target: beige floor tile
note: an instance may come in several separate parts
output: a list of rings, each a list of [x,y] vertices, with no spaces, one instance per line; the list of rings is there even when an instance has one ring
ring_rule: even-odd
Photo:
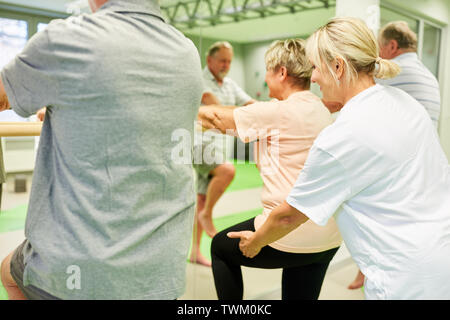
[[[21,244],[25,239],[24,230],[21,230],[17,231],[3,233],[0,233],[0,261]]]
[[[244,285],[244,299],[252,300],[259,299],[263,299],[267,295],[271,295],[275,291],[280,291],[281,285],[281,279],[282,269],[263,269],[243,267],[242,269]]]
[[[188,263],[186,270],[186,288],[185,293],[178,300],[217,300],[217,295],[215,289],[213,277],[211,268],[195,264]]]
[[[281,300],[281,269],[270,270],[250,268],[243,267],[244,291],[244,299],[249,300]],[[350,260],[347,265],[339,268],[335,268],[332,272],[328,272],[324,280],[319,300],[364,300],[364,294],[361,289],[353,290],[347,289],[348,284],[352,281],[358,270],[357,266]],[[187,270],[187,285],[185,294],[179,299],[200,300],[212,300],[217,299],[211,268],[189,264]]]
[[[347,265],[343,266],[339,268],[335,268],[332,272],[327,272],[324,281],[319,298],[319,300],[364,300],[364,292],[360,289],[351,290],[347,288],[349,284],[353,281],[359,269],[354,262],[350,260]]]

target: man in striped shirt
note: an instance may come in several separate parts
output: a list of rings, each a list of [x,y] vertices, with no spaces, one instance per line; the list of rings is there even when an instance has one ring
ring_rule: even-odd
[[[417,53],[417,35],[411,30],[406,22],[402,21],[398,21],[388,23],[380,30],[378,39],[380,51],[379,56],[384,59],[390,59],[400,65],[401,71],[396,77],[384,80],[375,78],[376,82],[383,85],[397,87],[405,91],[425,107],[436,129],[438,129],[438,125],[440,113],[440,95],[439,84],[436,78],[419,59]],[[350,289],[357,289],[363,286],[364,282],[364,275],[359,271],[355,279],[348,287]]]
[[[428,112],[435,127],[438,128],[438,124],[440,112],[440,97],[439,84],[436,78],[425,66],[419,59],[417,53],[417,36],[409,27],[407,23],[403,21],[397,21],[386,24],[380,31],[379,35],[380,57],[386,59],[391,59],[401,67],[401,73],[396,77],[386,80],[377,79],[376,82],[385,85],[397,87],[403,90],[409,94],[422,104]]]

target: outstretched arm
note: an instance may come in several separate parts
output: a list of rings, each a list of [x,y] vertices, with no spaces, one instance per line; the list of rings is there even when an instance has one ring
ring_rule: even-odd
[[[225,106],[214,105],[210,106],[203,106],[199,108],[198,119],[203,127],[207,129],[217,129],[224,134],[234,132],[236,129],[233,112],[236,107],[234,106]]]

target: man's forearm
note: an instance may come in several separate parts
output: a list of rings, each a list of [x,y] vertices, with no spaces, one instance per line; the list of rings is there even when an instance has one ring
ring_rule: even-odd
[[[9,102],[4,86],[4,85],[2,80],[0,76],[0,111],[2,111],[10,109],[10,105]]]
[[[308,217],[304,215],[304,214],[288,204],[287,202],[284,202],[274,209],[264,223],[254,234],[252,241],[254,241],[258,246],[263,247],[278,240],[292,231],[308,220]]]

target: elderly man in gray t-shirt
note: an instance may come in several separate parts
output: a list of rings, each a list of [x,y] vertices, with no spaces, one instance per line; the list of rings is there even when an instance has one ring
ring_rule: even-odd
[[[2,280],[11,298],[59,299],[176,299],[184,292],[186,260],[189,248],[195,206],[194,173],[191,162],[182,164],[171,156],[177,141],[172,141],[172,132],[182,129],[193,135],[194,125],[203,90],[200,59],[193,43],[163,20],[157,0],[89,0],[95,13],[54,21],[42,32],[31,38],[24,51],[2,70],[0,90],[5,92],[12,109],[22,116],[29,116],[43,106],[47,106],[36,163],[25,231],[26,241],[2,262]],[[2,106],[9,103],[3,98]]]

